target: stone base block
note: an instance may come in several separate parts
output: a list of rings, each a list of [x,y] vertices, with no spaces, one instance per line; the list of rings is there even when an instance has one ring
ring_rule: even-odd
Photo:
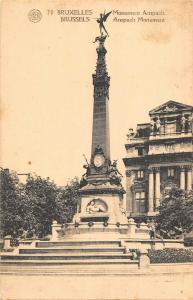
[[[129,228],[128,224],[118,224],[120,223],[115,224],[98,222],[94,223],[95,222],[86,223],[82,222],[84,223],[73,223],[67,224],[62,228],[58,230],[57,229],[58,236],[57,240],[67,239],[65,238],[78,239],[83,239],[87,238],[92,240],[99,239],[112,239],[116,238],[116,239],[122,236],[128,237],[129,235]]]

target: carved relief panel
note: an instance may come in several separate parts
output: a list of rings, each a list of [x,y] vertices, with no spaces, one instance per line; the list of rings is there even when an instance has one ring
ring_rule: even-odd
[[[108,211],[108,209],[107,205],[103,200],[99,199],[94,199],[92,200],[88,203],[88,204],[86,208],[86,212],[91,214],[94,213],[99,213],[103,212],[104,213]]]

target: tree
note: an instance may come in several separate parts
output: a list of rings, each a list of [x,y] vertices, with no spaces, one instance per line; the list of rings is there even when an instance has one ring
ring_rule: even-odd
[[[35,233],[38,237],[42,237],[50,233],[51,229],[51,225],[56,216],[56,207],[55,202],[58,192],[58,188],[55,183],[48,178],[45,179],[35,175],[36,176],[29,175],[26,182],[25,187],[25,196],[23,199],[23,206],[26,213],[24,218],[23,225],[25,230],[31,231]]]
[[[69,182],[65,187],[59,189],[59,193],[57,194],[56,201],[56,219],[59,223],[63,224],[64,223],[71,222],[73,217],[76,212],[78,202],[79,198],[78,194],[78,190],[80,186],[79,181],[77,177],[74,178],[74,179]]]
[[[181,234],[190,232],[193,228],[193,191],[184,191],[176,188],[172,188],[167,194],[163,195],[163,199],[159,208],[159,214],[156,218],[156,229],[165,237],[176,237],[181,235]]]
[[[25,184],[20,183],[16,173],[1,169],[1,235],[2,237],[8,234],[12,235],[21,236],[23,232],[26,232],[28,238],[34,235],[38,237],[42,237],[50,233],[51,233],[51,227],[53,220],[63,223],[70,222],[75,212],[78,199],[79,182],[77,178],[68,183],[65,187],[59,187],[52,181],[48,178],[44,179],[36,175],[29,175]]]
[[[24,229],[29,231],[33,231],[38,237],[43,237],[51,232],[51,226],[53,221],[55,220],[60,223],[65,223],[71,221],[74,214],[76,210],[76,206],[78,198],[78,193],[79,183],[77,177],[73,180],[64,187],[57,187],[55,183],[48,178],[43,179],[39,176],[34,176],[30,175],[27,180],[25,187],[25,195],[23,205],[25,208],[26,214],[24,218]]]
[[[43,179],[39,176],[34,176],[30,175],[27,180],[25,187],[25,195],[23,203],[23,207],[27,207],[25,208],[26,214],[24,218],[24,225],[25,229],[29,230],[34,231],[37,236],[42,237],[50,233],[51,231],[51,225],[54,219],[55,220],[60,223],[70,222],[75,212],[78,199],[79,180],[76,178],[63,187],[58,187],[52,180],[51,182],[49,178]]]
[[[21,225],[23,221],[22,219],[21,208],[20,196],[21,192],[21,186],[19,182],[19,180],[15,172],[10,172],[9,169],[1,169],[0,172],[0,182],[1,204],[0,208],[1,228],[1,236],[10,235],[17,234]]]

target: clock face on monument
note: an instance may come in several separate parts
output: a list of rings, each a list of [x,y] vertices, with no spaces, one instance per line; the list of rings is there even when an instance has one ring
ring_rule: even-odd
[[[94,163],[95,167],[99,168],[100,167],[104,164],[105,160],[104,156],[100,154],[96,154],[98,155],[95,155],[94,159]]]

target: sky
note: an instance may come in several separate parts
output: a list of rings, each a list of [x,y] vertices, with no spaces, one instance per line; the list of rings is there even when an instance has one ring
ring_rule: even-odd
[[[164,11],[164,22],[138,22],[137,17],[135,22],[116,21],[115,18],[132,18],[127,15],[118,15],[114,12],[109,17],[105,25],[110,36],[106,41],[107,54],[106,59],[109,76],[111,77],[109,106],[111,155],[111,159],[117,159],[119,170],[124,174],[125,170],[122,160],[126,155],[125,146],[127,133],[129,128],[136,128],[137,123],[149,122],[148,112],[152,109],[169,100],[174,100],[189,105],[193,104],[193,30],[192,1],[153,1],[149,0],[135,1],[41,1],[13,1],[8,0],[1,3],[1,132],[1,167],[10,169],[20,173],[35,173],[43,177],[50,177],[59,185],[65,185],[68,181],[76,176],[80,178],[83,173],[84,155],[90,160],[92,124],[93,94],[92,75],[95,71],[96,61],[96,45],[92,42],[99,33],[98,25],[96,19],[102,11],[115,11],[125,13],[132,12],[140,12],[140,17],[149,18],[143,15],[144,10],[154,12]],[[61,21],[61,10],[91,11],[89,22],[77,22]],[[31,9],[37,9],[41,11],[42,19],[36,23],[29,21],[28,14]]]

